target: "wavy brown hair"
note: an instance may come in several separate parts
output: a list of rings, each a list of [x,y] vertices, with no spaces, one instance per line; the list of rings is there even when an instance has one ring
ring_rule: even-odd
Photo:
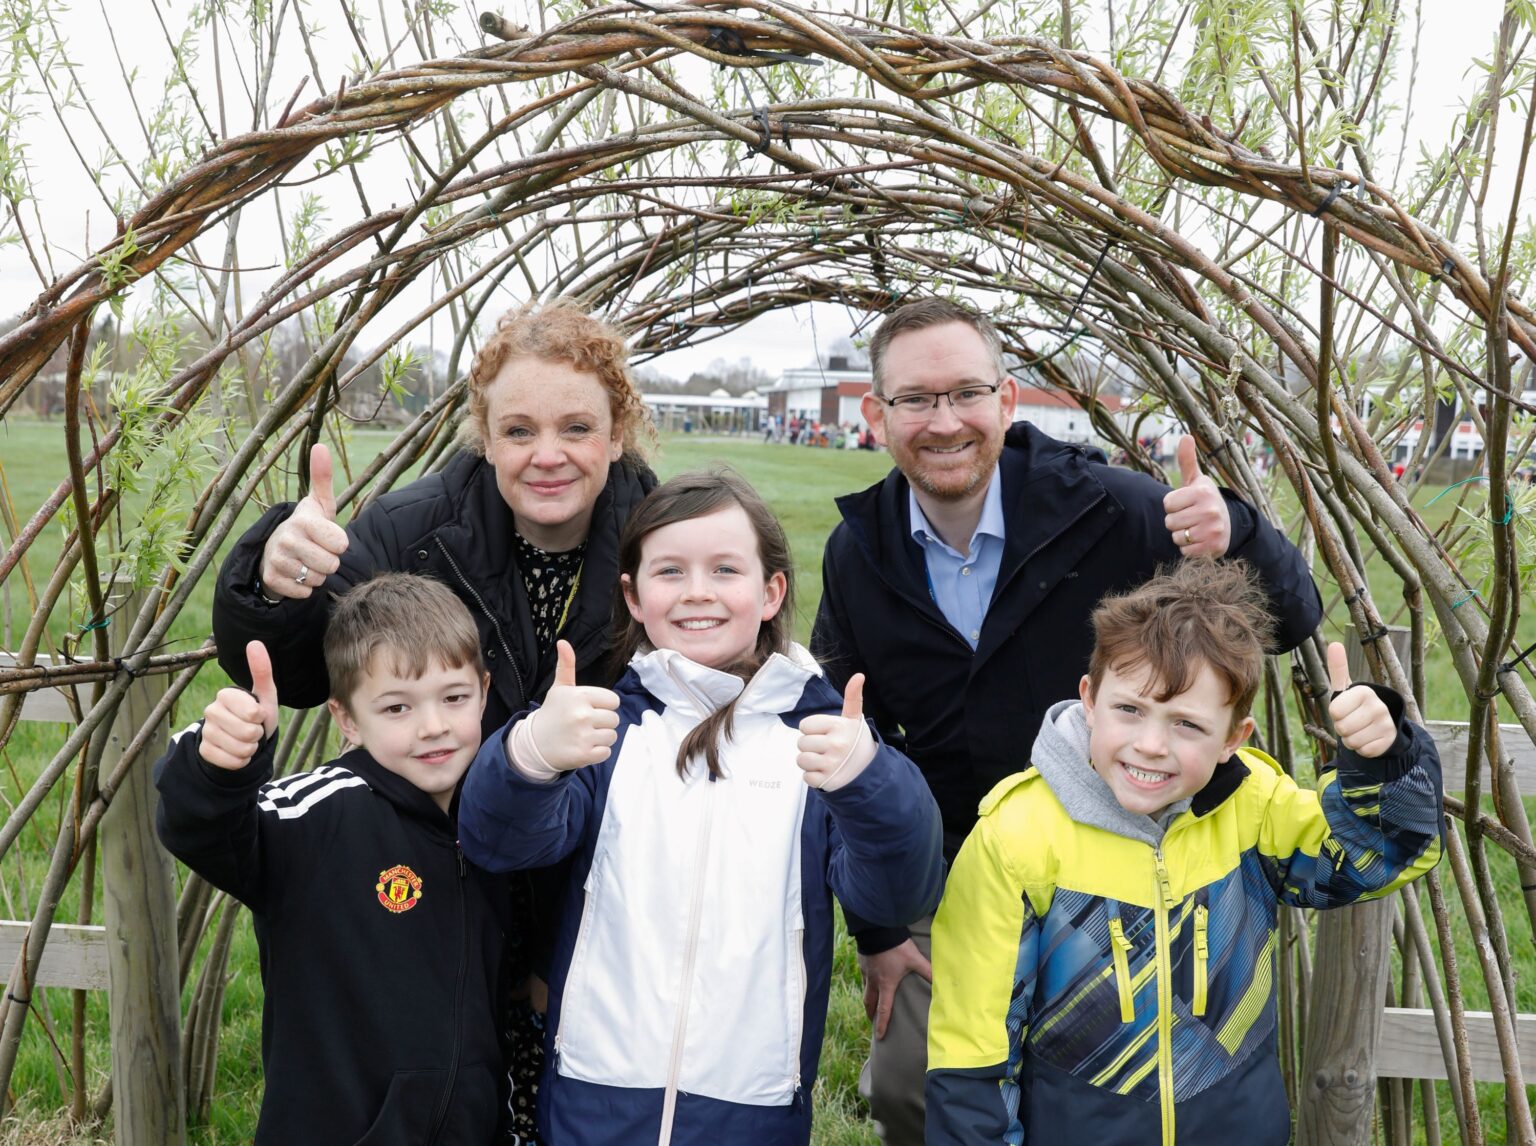
[[[764,500],[742,476],[727,468],[682,473],[657,487],[630,517],[621,534],[619,556],[620,580],[616,591],[615,616],[621,626],[614,653],[616,676],[647,640],[644,626],[630,614],[625,594],[625,577],[632,583],[641,565],[644,538],[664,526],[708,515],[737,505],[744,511],[756,536],[765,581],[778,572],[785,576],[785,594],[776,616],[761,623],[755,645],[743,659],[722,669],[748,681],[772,654],[789,651],[793,611],[793,573],[791,551],[784,529]],[[691,760],[702,755],[712,778],[721,775],[720,745],[731,738],[736,699],[709,715],[686,736],[679,750],[676,764],[679,777],[685,777]]]
[[[566,363],[596,376],[607,392],[612,420],[621,431],[624,453],[643,458],[656,437],[639,390],[628,369],[628,349],[620,332],[610,324],[591,315],[570,299],[559,299],[540,305],[533,302],[508,311],[498,319],[494,332],[473,359],[468,379],[468,412],[458,431],[460,445],[482,455],[486,448],[489,387],[509,360],[527,357]]]
[[[1146,665],[1156,701],[1164,703],[1188,689],[1204,663],[1226,686],[1233,709],[1230,733],[1247,717],[1262,678],[1265,650],[1273,646],[1275,627],[1267,596],[1248,562],[1196,558],[1181,560],[1132,591],[1103,599],[1091,615],[1096,639],[1089,666],[1090,694],[1096,696],[1104,673],[1111,668],[1120,674]]]

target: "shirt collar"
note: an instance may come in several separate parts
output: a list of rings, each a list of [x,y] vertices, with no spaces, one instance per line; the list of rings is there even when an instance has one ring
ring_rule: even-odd
[[[1005,537],[1005,521],[1003,512],[1000,469],[995,467],[987,489],[978,523],[967,547],[967,553],[974,557],[977,539],[982,536],[990,536],[1002,541]],[[949,548],[931,525],[922,510],[915,493],[909,485],[908,497],[912,536],[921,546],[931,541]]]

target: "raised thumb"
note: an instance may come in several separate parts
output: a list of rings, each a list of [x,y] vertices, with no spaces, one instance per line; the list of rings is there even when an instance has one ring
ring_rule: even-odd
[[[333,468],[332,461],[327,445],[317,443],[311,448],[309,478],[309,496],[314,499],[328,520],[334,521],[336,516],[336,504],[333,485]]]
[[[277,726],[278,697],[270,657],[263,643],[259,641],[250,641],[246,648],[248,667],[251,678],[251,691],[260,706],[265,733],[270,736]]]
[[[576,668],[576,660],[573,648],[568,641],[561,640],[557,641],[557,663],[554,681],[554,686],[573,686],[577,685]]]
[[[845,689],[842,716],[848,719],[863,720],[863,693],[865,681],[865,675],[859,672],[850,679]]]
[[[1181,437],[1177,450],[1177,458],[1179,467],[1181,487],[1191,486],[1201,475],[1196,441],[1192,435],[1186,434]]]
[[[1346,691],[1351,685],[1351,681],[1346,651],[1342,643],[1332,641],[1327,648],[1327,661],[1331,690],[1336,693]]]

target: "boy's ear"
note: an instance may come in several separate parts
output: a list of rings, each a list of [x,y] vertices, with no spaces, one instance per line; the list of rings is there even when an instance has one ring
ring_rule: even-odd
[[[489,693],[491,686],[491,675],[487,672],[482,672],[481,677],[480,703],[479,710],[482,716],[483,716],[488,700]]]
[[[1233,754],[1246,742],[1253,732],[1257,724],[1251,714],[1244,718],[1230,736],[1227,743],[1224,747],[1224,753],[1222,759],[1227,759]]]
[[[1080,699],[1083,704],[1085,719],[1091,730],[1094,699],[1091,678],[1087,673],[1080,678]]]
[[[340,701],[331,697],[327,702],[327,708],[334,722],[340,730],[347,741],[355,745],[360,745],[360,740],[356,724],[346,706]]]

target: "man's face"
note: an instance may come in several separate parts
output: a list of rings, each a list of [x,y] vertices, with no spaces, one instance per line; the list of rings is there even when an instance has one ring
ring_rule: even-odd
[[[946,398],[939,401],[937,409],[916,413],[894,410],[874,394],[864,396],[861,409],[877,440],[888,448],[896,465],[917,490],[939,500],[961,500],[984,488],[994,471],[1017,400],[1017,388],[1012,379],[999,378],[997,367],[981,336],[965,323],[953,322],[898,334],[888,345],[882,364],[882,397],[890,399],[913,394],[938,394],[969,386],[989,387],[1001,381],[997,395],[969,409],[955,409]]]

